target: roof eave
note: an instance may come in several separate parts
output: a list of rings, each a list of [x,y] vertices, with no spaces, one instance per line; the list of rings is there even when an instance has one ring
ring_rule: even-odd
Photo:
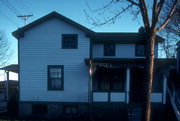
[[[35,26],[42,22],[43,22],[50,19],[54,17],[55,18],[59,19],[75,27],[76,28],[80,29],[80,30],[85,32],[88,35],[95,32],[93,32],[93,31],[87,28],[72,20],[58,13],[53,11],[53,12],[50,13],[44,16],[29,24],[21,28],[20,28],[17,30],[13,32],[12,33],[13,36],[17,39],[18,39],[24,36],[24,32],[29,29],[30,29]]]
[[[158,35],[156,35],[155,41],[156,39],[158,43],[162,43],[166,40],[165,39]]]

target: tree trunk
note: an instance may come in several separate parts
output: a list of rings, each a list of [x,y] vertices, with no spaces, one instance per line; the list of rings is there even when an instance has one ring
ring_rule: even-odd
[[[147,49],[146,52],[146,71],[144,83],[144,93],[143,104],[142,121],[150,121],[151,119],[151,104],[150,99],[152,88],[153,75],[154,69],[154,53],[155,37],[155,33],[151,31],[149,32],[147,32],[147,36],[146,49]]]

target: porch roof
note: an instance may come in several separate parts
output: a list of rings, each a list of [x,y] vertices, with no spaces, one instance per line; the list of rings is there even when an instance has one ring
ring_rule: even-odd
[[[91,39],[93,42],[94,43],[113,43],[128,44],[142,44],[146,42],[147,41],[145,41],[147,37],[146,36],[145,34],[137,33],[125,33],[115,32],[117,33],[109,32],[96,32],[91,35]],[[155,42],[160,43],[162,43],[164,40],[165,39],[161,37],[157,35],[156,34],[155,41]]]
[[[86,65],[91,66],[97,66],[102,67],[113,68],[128,67],[135,67],[144,66],[145,64],[145,59],[138,59],[122,58],[94,58],[92,59],[85,59],[85,61]]]
[[[87,66],[96,66],[103,67],[112,68],[129,67],[145,67],[145,65],[146,59],[144,58],[139,59],[141,58],[136,59],[138,58],[94,58],[92,59],[86,59],[84,60]],[[155,67],[158,68],[162,68],[170,66],[175,66],[176,64],[176,59],[155,59]]]
[[[10,71],[16,73],[17,73],[19,72],[19,68],[18,64],[13,64],[0,68],[0,70],[5,70]]]

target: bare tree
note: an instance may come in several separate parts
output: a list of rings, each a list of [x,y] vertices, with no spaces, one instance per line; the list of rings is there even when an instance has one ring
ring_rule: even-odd
[[[164,30],[161,31],[160,34],[165,37],[166,41],[164,41],[164,42],[160,44],[161,56],[164,54],[166,58],[175,58],[176,56],[176,44],[179,39],[180,35],[180,2],[179,4],[178,2],[177,7],[179,11],[176,12],[176,13],[169,22],[164,29]],[[168,12],[171,8],[170,4],[171,6],[173,2],[174,1],[167,1],[165,4],[165,6],[163,10],[162,11],[162,16],[160,18],[160,23],[162,23],[168,13]]]
[[[103,5],[102,8],[93,11],[90,9],[93,13],[94,12],[98,13],[98,15],[104,15],[104,13],[108,11],[113,16],[104,17],[100,20],[92,17],[88,15],[87,11],[85,11],[87,17],[89,21],[92,21],[92,25],[97,26],[101,26],[105,24],[113,23],[124,13],[126,13],[130,11],[132,15],[134,15],[135,19],[140,13],[144,26],[144,30],[146,37],[146,45],[147,49],[146,56],[146,78],[144,82],[144,92],[143,111],[142,120],[145,121],[150,121],[151,111],[150,95],[152,90],[152,86],[154,67],[154,52],[155,40],[156,34],[162,30],[168,23],[173,16],[174,16],[177,11],[177,9],[176,5],[178,4],[179,0],[173,0],[172,4],[170,6],[170,10],[169,8],[168,13],[162,23],[163,24],[158,24],[162,9],[164,4],[168,0],[151,0],[153,1],[145,0],[109,0],[111,1],[107,4]],[[113,9],[117,7],[116,11]],[[118,5],[120,6],[115,6]]]
[[[8,63],[9,60],[12,54],[10,48],[10,43],[7,38],[4,32],[1,30],[0,33],[0,67]]]
[[[174,58],[175,58],[177,53],[176,52],[176,44],[178,40],[178,37],[177,39],[173,33],[166,32],[168,31],[163,31],[162,33],[161,31],[161,36],[164,36],[166,40],[167,41],[165,41],[161,43],[160,44],[159,48],[160,52],[160,54],[159,52],[160,57],[165,58],[169,58],[167,59]]]

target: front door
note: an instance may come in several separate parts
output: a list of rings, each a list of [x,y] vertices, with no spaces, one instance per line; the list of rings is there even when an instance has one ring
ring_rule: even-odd
[[[131,68],[131,74],[130,81],[131,79],[130,84],[130,102],[133,103],[137,103],[142,102],[143,92],[143,82],[145,74],[145,69],[141,68]]]

